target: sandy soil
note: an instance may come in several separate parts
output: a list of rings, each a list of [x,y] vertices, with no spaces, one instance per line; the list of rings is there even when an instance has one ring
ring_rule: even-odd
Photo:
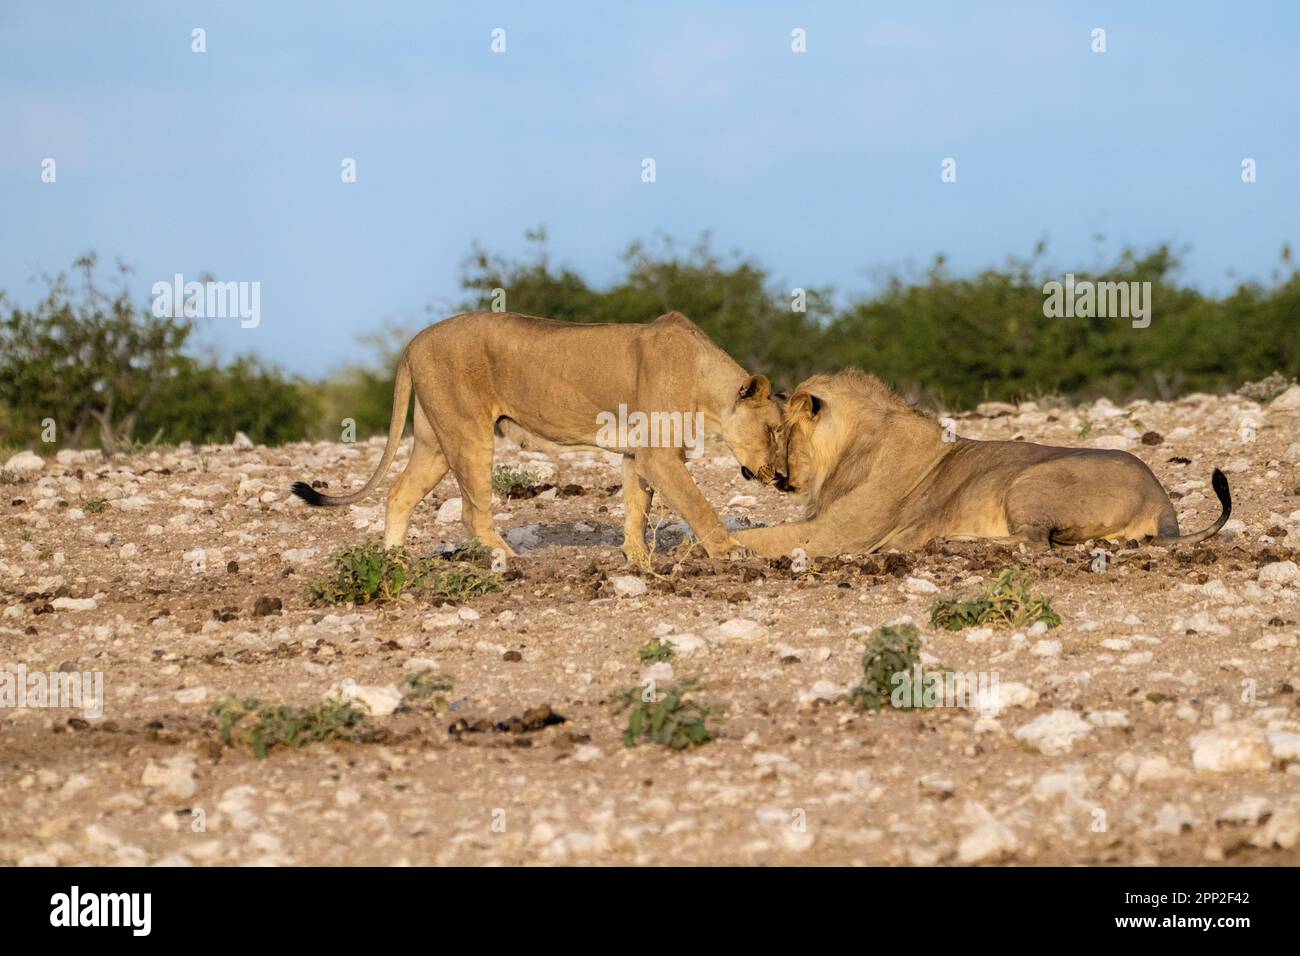
[[[1213,465],[1227,470],[1235,500],[1234,521],[1221,536],[1193,549],[1108,546],[1103,573],[1089,547],[1023,554],[985,544],[933,545],[922,553],[843,558],[798,575],[785,563],[661,559],[639,596],[617,551],[621,513],[617,467],[602,454],[565,454],[560,479],[585,493],[501,501],[499,523],[522,552],[506,589],[455,609],[413,599],[355,609],[309,607],[304,583],[327,570],[332,552],[381,533],[383,495],[348,509],[309,509],[286,493],[292,480],[323,479],[333,491],[362,482],[383,444],[181,448],[112,459],[65,451],[0,488],[0,670],[102,672],[103,717],[89,720],[73,709],[0,707],[0,862],[7,864],[605,864],[1300,863],[1300,569],[1300,400],[1261,407],[1242,399],[1193,396],[1179,402],[1074,408],[989,406],[955,421],[960,435],[1129,448],[1148,462],[1175,498],[1185,531],[1209,524],[1219,508],[1207,484]],[[309,705],[343,680],[382,689],[427,666],[454,678],[447,714],[418,709],[372,718],[364,740],[273,751],[265,760],[219,744],[210,705],[227,692]],[[864,714],[848,702],[870,629],[909,618],[922,627],[928,657],[960,671],[997,675],[1001,708],[995,714],[958,706]],[[927,617],[937,594],[972,591],[1012,563],[1024,563],[1064,620],[1054,631],[935,631]],[[694,675],[719,738],[693,751],[623,746],[613,698],[649,675],[661,684]],[[691,470],[726,518],[771,523],[798,516],[798,503],[746,481],[722,448],[713,448]],[[436,509],[459,492],[449,478],[416,513],[411,548],[422,555],[463,536],[459,523],[439,523]],[[566,720],[543,728],[494,731],[491,725],[545,704]],[[637,651],[656,635],[677,645],[675,658],[646,675]],[[498,459],[546,471],[549,460],[503,445]]]

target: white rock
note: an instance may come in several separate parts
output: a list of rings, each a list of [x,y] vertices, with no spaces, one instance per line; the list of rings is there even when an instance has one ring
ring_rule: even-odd
[[[1267,564],[1260,568],[1258,574],[1258,580],[1261,585],[1269,585],[1284,586],[1296,584],[1300,584],[1300,569],[1294,561],[1286,560]]]
[[[189,705],[201,703],[205,700],[208,692],[206,687],[202,686],[198,686],[177,691],[174,696],[178,703]]]
[[[684,657],[699,652],[706,651],[708,645],[703,639],[691,632],[679,634],[670,634],[662,638],[673,647],[675,653]]]
[[[255,446],[252,440],[246,434],[241,431],[237,431],[232,442],[232,446],[236,449],[245,450],[253,449]]]
[[[450,524],[462,521],[463,503],[462,498],[456,497],[447,500],[440,505],[436,514],[436,522],[442,524]]]
[[[768,630],[761,624],[756,621],[745,618],[732,618],[714,628],[713,632],[717,639],[724,641],[733,640],[755,640],[764,637]]]
[[[402,702],[402,692],[395,685],[362,685],[349,681],[345,681],[332,687],[327,697],[340,698],[347,701],[354,701],[365,706],[371,715],[379,717],[391,715]]]
[[[93,598],[79,598],[60,597],[54,599],[51,603],[53,608],[57,610],[85,611],[97,609],[97,601]]]
[[[1198,821],[1186,805],[1175,805],[1171,803],[1165,803],[1156,812],[1151,831],[1158,834],[1178,834],[1195,827]]]
[[[1273,758],[1283,764],[1300,760],[1300,733],[1289,731],[1271,731],[1267,735]]]
[[[655,663],[643,669],[641,675],[641,682],[644,686],[649,682],[660,684],[672,683],[674,672],[672,665],[666,661]]]
[[[1267,771],[1271,765],[1272,757],[1269,741],[1263,730],[1249,725],[1227,723],[1193,737],[1191,743],[1193,765],[1196,769],[1222,773],[1257,771]]]
[[[1037,693],[1024,684],[1017,682],[989,681],[981,688],[977,678],[976,684],[968,689],[970,705],[967,709],[978,713],[985,717],[995,717],[1008,707],[1031,707],[1037,700]]]
[[[618,575],[609,577],[609,582],[613,586],[615,594],[620,597],[637,597],[647,593],[648,587],[644,580],[636,576],[630,575]]]
[[[1087,720],[1095,726],[1101,728],[1122,728],[1129,726],[1129,719],[1127,713],[1121,710],[1099,710],[1088,713]]]
[[[917,577],[907,577],[904,582],[904,589],[909,593],[923,595],[933,594],[939,591],[939,587],[929,580]]]
[[[5,464],[4,469],[21,475],[32,475],[42,470],[45,464],[44,460],[34,453],[25,449],[10,457]]]
[[[1059,657],[1062,647],[1061,641],[1057,640],[1039,640],[1029,649],[1032,655],[1043,657]]]
[[[1258,796],[1248,796],[1229,806],[1216,815],[1215,819],[1216,823],[1226,823],[1240,825],[1251,825],[1256,824],[1269,812],[1269,803],[1266,798]]]
[[[168,758],[162,765],[149,761],[141,777],[141,782],[144,786],[165,791],[169,795],[183,799],[193,795],[197,788],[194,778],[195,770],[195,760],[187,754]]]
[[[1138,786],[1177,779],[1188,775],[1188,771],[1183,768],[1175,767],[1163,754],[1152,757],[1144,758],[1138,765],[1134,774],[1135,782]]]
[[[1300,843],[1300,807],[1294,804],[1276,810],[1251,838],[1251,844],[1258,847],[1266,848],[1279,847],[1283,849],[1290,849]]]
[[[1300,410],[1300,385],[1292,385],[1272,400],[1267,407],[1271,410]]]
[[[963,816],[973,828],[959,843],[957,849],[958,860],[965,864],[974,864],[1015,852],[1019,843],[1012,830],[999,821],[980,803],[967,803]]]
[[[844,688],[826,680],[819,680],[807,691],[801,691],[798,696],[800,706],[807,707],[818,701],[832,702],[844,693]]]
[[[1059,755],[1070,751],[1077,740],[1092,733],[1094,728],[1074,711],[1059,709],[1039,717],[1017,730],[1014,736],[1018,739],[1048,756]]]

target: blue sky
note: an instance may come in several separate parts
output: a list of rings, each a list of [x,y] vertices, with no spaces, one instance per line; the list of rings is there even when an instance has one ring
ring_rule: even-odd
[[[886,270],[923,267],[938,252],[960,273],[1000,264],[1046,238],[1051,262],[1063,272],[1100,264],[1122,247],[1169,241],[1185,252],[1184,278],[1215,292],[1248,278],[1267,281],[1283,243],[1300,239],[1300,3],[853,3],[849,2],[465,3],[4,2],[0,4],[0,288],[24,303],[37,297],[36,275],[65,268],[85,249],[131,263],[142,304],[153,282],[177,274],[261,282],[261,325],[212,319],[203,338],[227,356],[250,351],[305,375],[319,375],[360,355],[355,336],[386,321],[419,322],[427,306],[442,315],[459,299],[459,268],[473,241],[509,255],[525,251],[524,230],[544,224],[553,257],[601,283],[617,276],[626,244],[661,232],[688,241],[709,229],[720,252],[742,251],[770,269],[782,286],[833,286],[843,295],[872,290]],[[792,28],[806,29],[808,53],[790,52]],[[357,159],[358,182],[340,181],[342,158]],[[1241,183],[1242,158],[1258,161],[1258,182]],[[957,159],[957,183],[939,181],[943,158]],[[41,159],[57,160],[57,183],[41,183]],[[207,53],[190,52],[192,28],[206,29]],[[657,183],[640,181],[642,158],[656,159]],[[491,53],[491,30],[505,28],[507,52]],[[1106,29],[1107,52],[1091,52],[1092,28]]]

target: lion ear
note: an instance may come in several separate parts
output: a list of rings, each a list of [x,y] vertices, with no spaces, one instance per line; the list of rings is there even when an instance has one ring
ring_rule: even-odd
[[[809,392],[799,390],[789,400],[788,407],[791,413],[802,414],[810,418],[816,418],[822,410],[823,404],[821,399]]]
[[[740,389],[737,399],[742,400],[767,401],[771,394],[771,385],[768,379],[763,374],[754,374],[747,379]]]

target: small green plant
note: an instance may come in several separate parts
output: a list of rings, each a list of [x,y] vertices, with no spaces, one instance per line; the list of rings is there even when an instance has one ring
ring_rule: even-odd
[[[476,539],[451,556],[450,560],[413,558],[400,548],[386,549],[374,542],[342,551],[334,557],[335,572],[332,577],[317,578],[307,585],[308,600],[315,605],[353,604],[360,605],[391,600],[407,591],[417,591],[437,602],[460,602],[503,589],[501,576],[481,566],[491,555]]]
[[[694,678],[683,678],[672,687],[665,690],[659,699],[650,701],[643,699],[645,689],[640,687],[626,689],[616,696],[615,714],[628,711],[628,723],[622,737],[625,747],[632,748],[645,739],[678,751],[701,745],[714,738],[706,723],[710,710],[686,696],[698,684]]]
[[[107,499],[100,497],[86,500],[81,505],[82,511],[87,514],[92,515],[97,515],[106,511],[109,507]]]
[[[403,683],[402,706],[410,706],[424,704],[439,713],[446,711],[449,704],[443,694],[452,691],[453,682],[450,676],[435,673],[428,668],[405,676]]]
[[[443,570],[431,569],[418,582],[419,590],[435,601],[446,603],[460,603],[485,594],[502,591],[503,584],[500,575],[469,563],[457,563]]]
[[[354,740],[357,729],[366,721],[366,711],[349,702],[337,699],[327,699],[305,708],[298,708],[287,704],[227,695],[216,702],[209,712],[218,719],[218,732],[221,743],[227,746],[244,745],[259,759],[266,757],[269,750],[277,746],[299,748],[315,742],[329,740]]]
[[[863,677],[861,683],[850,693],[850,702],[863,710],[878,711],[887,703],[894,705],[893,692],[900,680],[904,681],[902,700],[910,701],[918,698],[910,690],[914,674],[919,674],[921,641],[916,625],[908,624],[883,626],[874,630],[862,658]],[[900,679],[895,676],[900,674],[905,675]]]
[[[518,469],[508,465],[498,465],[493,468],[492,475],[492,488],[500,497],[505,498],[517,484],[526,490],[531,489],[540,481],[540,477],[533,471],[526,469]]]
[[[375,542],[343,550],[334,557],[335,573],[332,578],[318,578],[308,583],[308,598],[311,603],[319,605],[350,603],[359,605],[393,599],[421,576],[420,562],[412,561],[401,548],[385,549]]]
[[[1052,608],[1050,598],[1030,594],[1029,578],[1022,568],[1008,568],[999,573],[998,577],[978,595],[968,601],[953,597],[939,598],[931,608],[931,625],[953,631],[974,626],[990,626],[996,628],[1015,628],[1028,626],[1041,621],[1052,627],[1060,626],[1061,618]]]
[[[1086,439],[1091,432],[1093,427],[1092,421],[1085,421],[1078,431],[1076,436],[1080,439]]]
[[[639,652],[639,658],[644,663],[654,663],[665,662],[671,659],[674,653],[672,645],[655,637],[642,647]]]
[[[1295,382],[1291,379],[1275,371],[1262,380],[1244,383],[1237,391],[1238,395],[1261,404],[1272,400],[1284,392]]]
[[[458,547],[453,551],[443,556],[448,560],[470,563],[486,568],[491,566],[493,558],[492,552],[476,537]]]

